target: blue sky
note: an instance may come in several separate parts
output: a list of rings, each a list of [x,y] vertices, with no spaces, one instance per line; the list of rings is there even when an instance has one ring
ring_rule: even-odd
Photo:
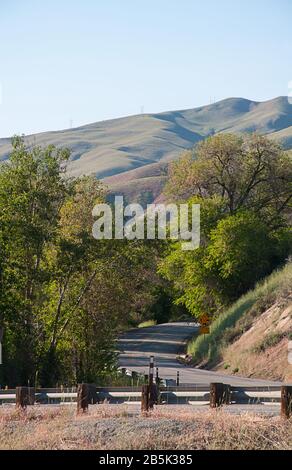
[[[142,109],[147,113],[196,107],[231,96],[239,96],[261,101],[288,93],[288,83],[292,78],[292,4],[291,0],[165,0],[49,0],[0,0],[0,80],[2,91],[2,100],[0,106],[0,138],[19,133],[29,133],[66,128],[110,118],[140,113]]]

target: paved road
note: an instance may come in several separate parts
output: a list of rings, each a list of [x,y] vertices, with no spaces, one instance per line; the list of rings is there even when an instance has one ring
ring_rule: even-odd
[[[119,360],[119,366],[124,367],[132,371],[136,371],[143,374],[148,373],[149,367],[149,358],[152,354],[155,359],[155,367],[159,367],[159,376],[167,381],[168,385],[175,384],[177,371],[180,371],[180,383],[198,383],[208,384],[211,382],[222,382],[240,386],[280,385],[280,382],[274,382],[265,380],[244,378],[245,377],[230,376],[220,373],[188,367],[181,364],[177,361],[178,354],[183,353],[186,340],[192,336],[197,332],[198,328],[197,324],[193,323],[168,323],[151,327],[134,329],[121,336],[118,342],[118,347],[120,351]]]

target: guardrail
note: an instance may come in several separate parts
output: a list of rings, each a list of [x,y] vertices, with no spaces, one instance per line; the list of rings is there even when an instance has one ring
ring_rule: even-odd
[[[255,404],[276,403],[281,404],[281,417],[288,418],[292,416],[292,386],[282,386],[236,387],[221,383],[201,384],[196,384],[181,386],[159,386],[150,382],[139,387],[97,387],[91,384],[81,384],[77,387],[67,388],[36,389],[29,387],[19,387],[9,390],[0,390],[0,404],[7,403],[13,403],[25,409],[28,405],[41,404],[61,404],[77,402],[77,411],[87,411],[89,404],[106,403],[113,404],[128,403],[141,403],[141,408],[143,412],[151,410],[154,404],[172,404],[209,405],[212,409],[223,405],[242,404]]]

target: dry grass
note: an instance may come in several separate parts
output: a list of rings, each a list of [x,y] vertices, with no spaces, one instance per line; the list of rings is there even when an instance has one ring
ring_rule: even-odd
[[[292,303],[290,299],[290,304],[286,307],[275,303],[271,308],[267,310],[259,317],[255,318],[251,327],[232,343],[222,348],[221,353],[222,361],[215,370],[221,370],[228,365],[227,373],[237,368],[240,375],[251,377],[258,377],[290,383],[292,380],[292,366],[288,361],[288,343],[292,329]]]
[[[245,415],[237,416],[228,414],[223,411],[196,411],[192,408],[182,406],[174,411],[170,408],[158,408],[148,417],[137,416],[125,405],[99,405],[91,407],[88,414],[76,416],[75,406],[41,407],[35,407],[23,412],[17,411],[11,407],[0,407],[0,449],[89,449],[106,450],[123,449],[132,450],[136,449],[143,450],[183,449],[187,450],[200,449],[246,450],[251,449],[292,450],[292,421],[282,421],[277,417],[273,418],[253,415]]]

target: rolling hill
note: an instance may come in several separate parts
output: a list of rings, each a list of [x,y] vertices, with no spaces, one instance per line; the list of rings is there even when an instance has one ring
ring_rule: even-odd
[[[199,141],[215,133],[228,132],[259,132],[281,141],[286,148],[292,148],[292,106],[286,97],[280,97],[264,102],[256,102],[241,98],[230,98],[210,105],[192,109],[152,114],[145,114],[99,122],[72,129],[37,134],[25,137],[28,142],[44,145],[51,144],[69,147],[72,153],[69,171],[71,175],[95,174],[97,178],[104,179],[112,192],[124,194],[128,200],[145,202],[152,201],[160,195],[166,178],[168,162],[178,157],[184,150],[192,147]],[[0,160],[8,159],[10,150],[10,139],[0,139]]]

